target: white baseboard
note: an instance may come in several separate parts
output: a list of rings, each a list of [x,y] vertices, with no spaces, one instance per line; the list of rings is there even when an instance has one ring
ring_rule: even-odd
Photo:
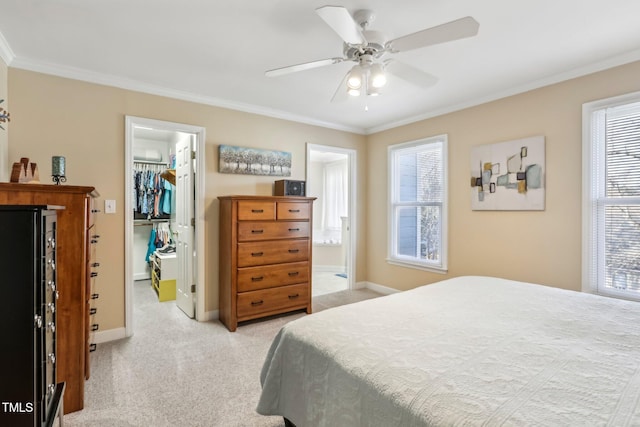
[[[151,279],[151,276],[149,272],[144,272],[146,273],[138,273],[134,274],[134,281],[143,280],[147,280]]]
[[[364,281],[366,282],[359,282],[355,285],[357,289],[366,288],[384,295],[388,295],[400,292],[399,290],[381,285],[370,282]]]
[[[95,333],[93,341],[97,344],[118,340],[126,337],[125,328],[121,327],[103,331],[99,331]]]

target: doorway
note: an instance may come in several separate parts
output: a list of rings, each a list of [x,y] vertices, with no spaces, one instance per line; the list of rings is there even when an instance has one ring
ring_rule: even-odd
[[[314,296],[346,290],[355,289],[356,231],[356,171],[357,163],[356,150],[315,144],[307,144],[307,171],[306,182],[307,196],[316,197],[313,215],[313,261],[312,268]]]
[[[201,127],[130,116],[126,116],[125,159],[125,334],[130,337],[134,332],[134,281],[149,278],[153,275],[153,262],[148,263],[148,256],[170,268],[175,276],[175,297],[171,296],[170,287],[165,288],[165,298],[174,299],[176,304],[188,317],[193,317],[197,320],[205,320],[204,269],[204,160],[205,129]],[[162,203],[149,203],[149,209],[140,209],[140,200],[133,194],[141,171],[149,177],[154,177],[156,173],[172,185],[167,185],[165,192],[173,193],[169,202],[163,196]],[[164,248],[167,252],[154,251],[149,237],[153,231],[163,234],[167,242]]]

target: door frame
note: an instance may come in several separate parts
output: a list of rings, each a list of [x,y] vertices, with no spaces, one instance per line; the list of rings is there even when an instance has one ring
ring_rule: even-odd
[[[346,154],[348,158],[349,171],[348,186],[349,197],[348,206],[349,230],[349,245],[347,255],[347,263],[346,268],[348,287],[351,290],[356,289],[355,272],[357,249],[357,173],[357,151],[354,149],[325,145],[306,143],[306,180],[310,183],[310,151],[332,152]]]
[[[133,155],[134,127],[144,127],[162,130],[195,134],[197,139],[194,144],[196,161],[194,185],[195,189],[195,199],[194,214],[196,226],[195,241],[194,246],[196,250],[194,276],[196,287],[196,298],[195,317],[197,321],[206,321],[205,302],[205,275],[204,271],[205,249],[205,214],[204,210],[205,202],[205,149],[206,133],[203,127],[126,115],[125,121],[125,242],[125,336],[130,337],[134,332],[133,324],[134,298],[133,288],[134,284],[132,256],[133,248],[133,235],[134,219],[130,214],[133,210],[133,202],[130,197],[133,186]]]

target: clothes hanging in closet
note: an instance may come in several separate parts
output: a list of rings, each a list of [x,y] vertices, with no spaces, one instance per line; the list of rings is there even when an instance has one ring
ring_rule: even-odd
[[[160,176],[162,172],[166,169],[166,165],[149,164],[141,163],[134,163],[133,177],[134,187],[133,191],[134,209],[134,215],[145,217],[148,219],[160,217],[173,214],[172,207],[171,198],[173,194],[173,185]]]
[[[147,253],[145,259],[146,262],[149,262],[150,257],[156,249],[161,248],[168,245],[172,242],[172,234],[170,224],[167,222],[163,222],[159,223],[154,223],[150,235],[148,245]]]

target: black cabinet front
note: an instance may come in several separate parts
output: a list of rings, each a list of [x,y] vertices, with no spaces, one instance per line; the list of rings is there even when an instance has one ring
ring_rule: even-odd
[[[15,426],[50,426],[58,415],[64,384],[56,384],[56,311],[58,294],[56,279],[56,210],[60,207],[36,206],[12,206],[2,205],[0,209],[0,222],[3,230],[0,245],[0,268],[3,278],[0,282],[0,322],[4,344],[0,356],[0,368],[2,380],[0,384],[0,425]]]

